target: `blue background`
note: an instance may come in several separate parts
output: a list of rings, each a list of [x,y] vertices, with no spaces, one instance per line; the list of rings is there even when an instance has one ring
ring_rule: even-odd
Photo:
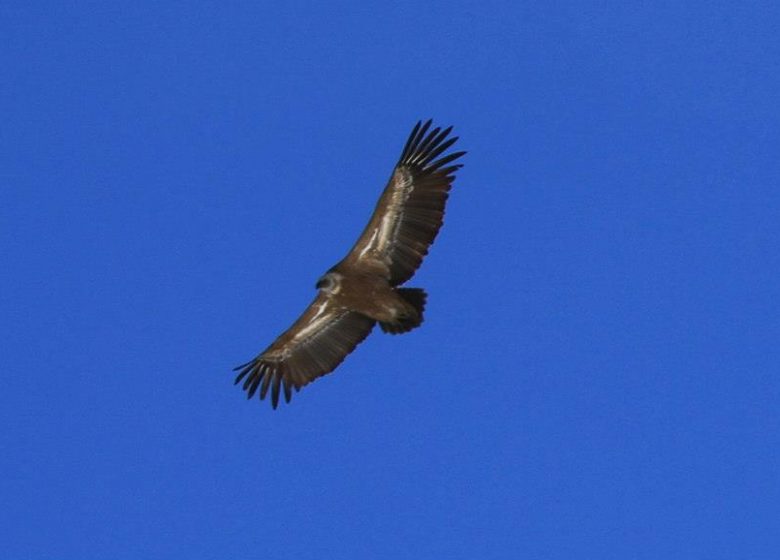
[[[774,2],[358,3],[126,3],[4,3],[0,9],[2,71],[0,144],[0,339],[2,343],[0,530],[4,558],[448,558],[752,558],[780,558],[780,318],[780,40],[780,10]],[[375,332],[331,375],[317,381],[276,411],[234,388],[231,367],[251,359],[292,322],[313,297],[316,278],[344,255],[364,226],[414,121],[430,117],[455,127],[468,154],[453,190],[444,228],[412,284],[431,294],[424,327],[397,338]]]

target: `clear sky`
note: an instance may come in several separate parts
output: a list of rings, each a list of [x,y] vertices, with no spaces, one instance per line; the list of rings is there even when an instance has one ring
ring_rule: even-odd
[[[465,559],[772,559],[780,557],[780,10],[775,2],[606,2],[222,3],[11,3],[0,6],[0,105],[0,341],[3,384],[0,393],[0,549],[8,559],[94,558]],[[425,324],[410,334],[392,337],[375,331],[335,372],[307,387],[277,411],[233,386],[231,368],[254,357],[293,321],[313,297],[316,278],[345,254],[365,224],[413,123],[426,117],[454,127],[467,154],[453,189],[443,229],[412,285],[430,292]]]

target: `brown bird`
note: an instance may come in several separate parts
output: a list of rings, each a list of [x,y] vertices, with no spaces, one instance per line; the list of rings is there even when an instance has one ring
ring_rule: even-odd
[[[419,266],[442,225],[446,201],[456,170],[463,166],[452,163],[466,153],[461,151],[442,155],[456,142],[457,137],[447,138],[453,127],[431,129],[431,120],[415,125],[367,226],[347,256],[325,273],[316,284],[318,295],[293,325],[252,361],[237,367],[236,385],[244,379],[243,387],[250,399],[259,388],[260,399],[264,399],[270,389],[272,407],[277,408],[281,388],[288,403],[293,392],[335,369],[371,331],[377,321],[384,332],[392,334],[404,333],[422,324],[427,295],[423,289],[397,287],[411,278]]]

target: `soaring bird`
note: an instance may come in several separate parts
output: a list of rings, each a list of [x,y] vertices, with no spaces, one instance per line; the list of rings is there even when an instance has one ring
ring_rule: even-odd
[[[317,295],[296,322],[253,360],[234,369],[239,372],[234,383],[242,383],[249,399],[259,390],[259,398],[263,400],[270,391],[272,407],[276,409],[282,389],[286,402],[290,401],[293,391],[334,370],[372,330],[377,322],[384,333],[397,334],[409,331],[422,323],[427,294],[420,288],[400,287],[414,275],[442,226],[446,201],[457,170],[463,166],[454,162],[466,153],[462,151],[445,153],[459,138],[450,136],[452,128],[431,128],[432,120],[415,124],[389,180],[366,227],[346,257],[328,270],[316,283]]]

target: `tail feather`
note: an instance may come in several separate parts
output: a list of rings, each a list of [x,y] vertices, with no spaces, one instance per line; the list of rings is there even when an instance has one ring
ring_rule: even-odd
[[[390,323],[379,322],[382,330],[387,333],[396,334],[407,332],[419,326],[423,321],[423,314],[427,298],[427,294],[423,289],[415,288],[398,288],[395,292],[414,308],[414,313],[399,318],[396,322]]]

